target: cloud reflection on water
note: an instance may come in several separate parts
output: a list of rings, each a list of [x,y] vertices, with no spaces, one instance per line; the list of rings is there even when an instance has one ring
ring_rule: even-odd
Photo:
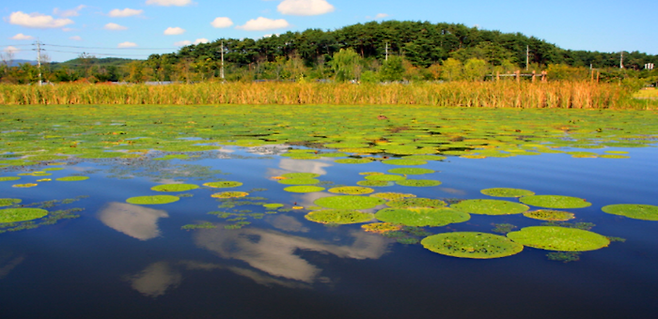
[[[136,275],[130,276],[128,280],[131,282],[131,287],[144,295],[148,297],[157,297],[165,294],[166,290],[171,287],[174,288],[180,284],[182,280],[182,276],[180,272],[169,265],[169,263],[161,261],[152,264]]]
[[[99,212],[98,217],[105,225],[129,236],[141,240],[147,240],[160,236],[160,231],[157,224],[159,218],[165,218],[169,217],[168,213],[163,210],[159,210],[131,204],[116,202],[112,202],[105,207]]]

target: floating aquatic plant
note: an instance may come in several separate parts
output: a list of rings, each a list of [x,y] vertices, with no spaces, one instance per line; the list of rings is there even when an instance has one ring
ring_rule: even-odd
[[[331,209],[327,210],[321,210],[313,211],[304,216],[306,219],[311,221],[326,224],[346,224],[361,223],[369,221],[373,219],[374,215],[370,213],[365,213],[354,210],[344,209]]]
[[[569,251],[567,252],[560,251],[556,252],[551,252],[545,255],[547,256],[549,260],[556,261],[560,261],[564,263],[566,263],[580,260],[580,256],[582,253],[578,251]]]
[[[548,208],[565,209],[569,209],[582,208],[591,206],[591,204],[584,199],[575,197],[568,196],[554,195],[535,195],[531,196],[520,197],[520,201],[525,204],[540,207]]]
[[[11,198],[0,198],[0,207],[9,206],[20,203],[23,201],[21,199]]]
[[[81,181],[89,179],[89,177],[87,176],[69,176],[65,177],[57,178],[56,181]]]
[[[284,204],[278,203],[270,203],[266,204],[263,204],[263,208],[264,207],[269,210],[280,208],[280,207],[284,207]]]
[[[290,185],[311,185],[320,183],[320,180],[312,178],[290,178],[288,179],[279,180],[278,182],[279,184]]]
[[[444,226],[453,223],[457,223],[464,222],[470,219],[470,215],[466,213],[448,208],[435,208],[413,207],[403,209],[399,208],[386,208],[378,211],[374,216],[381,221],[409,226]]]
[[[0,177],[0,182],[5,181],[13,181],[18,180],[21,178],[18,176],[7,176],[3,177]]]
[[[335,163],[346,164],[364,164],[369,163],[373,161],[371,158],[347,158],[345,159],[339,159],[334,161]]]
[[[246,192],[233,191],[230,191],[226,192],[222,192],[216,193],[211,195],[211,197],[216,198],[224,198],[222,199],[229,198],[238,198],[246,196],[250,194]]]
[[[510,256],[518,253],[523,250],[523,245],[514,242],[506,237],[492,234],[477,232],[454,232],[450,233],[445,233],[429,236],[423,239],[420,243],[428,250],[444,255],[462,258],[485,259],[497,258]]]
[[[41,218],[47,215],[48,211],[43,209],[35,208],[7,208],[3,209],[0,209],[0,223],[9,223],[25,221]]]
[[[530,218],[541,220],[552,221],[564,221],[576,218],[574,215],[575,214],[562,211],[548,210],[537,210],[535,211],[531,211],[523,213],[524,216]]]
[[[220,181],[218,182],[208,182],[203,184],[203,186],[205,186],[215,188],[229,188],[238,187],[243,185],[243,183],[235,181]]]
[[[487,199],[472,199],[462,201],[456,204],[451,205],[452,208],[472,214],[495,215],[502,215],[519,214],[526,211],[530,208],[525,205],[508,201]]]
[[[305,179],[310,179],[321,176],[320,175],[320,174],[304,172],[292,172],[294,173],[290,173],[282,174],[281,176],[288,179],[294,179],[298,178]]]
[[[200,186],[193,184],[164,184],[162,185],[158,185],[151,188],[151,190],[162,192],[181,192],[196,189]]]
[[[375,181],[366,180],[362,181],[358,181],[357,184],[358,185],[366,187],[385,187],[394,185],[393,182],[385,181]]]
[[[401,227],[403,226],[390,223],[369,223],[371,224],[366,224],[361,226],[366,232],[381,233],[379,234],[384,233],[392,231],[397,231],[403,228]]]
[[[507,237],[520,244],[530,247],[548,250],[563,251],[585,251],[596,250],[608,246],[610,241],[607,237],[590,231],[572,228],[568,228],[551,226],[532,226],[523,228],[518,231],[508,233]]]
[[[388,206],[394,208],[424,207],[429,208],[433,208],[444,207],[448,205],[444,201],[436,199],[423,198],[411,197],[403,198],[391,200],[385,204]]]
[[[379,198],[373,197],[358,196],[344,195],[336,196],[325,197],[315,200],[314,203],[319,206],[335,209],[346,209],[348,210],[365,209],[373,208],[385,202],[384,200]]]
[[[514,229],[518,227],[517,226],[510,224],[506,223],[502,223],[500,224],[493,224],[494,227],[495,225],[494,229],[492,229],[493,232],[498,233],[505,234],[510,232]]]
[[[301,185],[303,186],[292,186],[284,188],[283,190],[288,192],[299,193],[303,193],[320,192],[326,189],[324,187],[316,186],[305,186]]]
[[[418,187],[428,187],[437,186],[442,184],[443,183],[437,180],[417,179],[407,179],[405,180],[401,180],[396,182],[396,184],[403,186]]]
[[[370,196],[379,198],[391,201],[394,200],[400,200],[406,198],[416,197],[416,195],[414,194],[404,193],[386,192],[382,192],[384,193],[378,193],[370,195]]]
[[[623,216],[630,218],[642,220],[658,221],[658,206],[642,204],[615,204],[613,205],[609,205],[602,207],[602,211],[606,213],[611,214]]]
[[[125,202],[132,204],[145,205],[149,205],[166,204],[175,202],[179,200],[179,197],[170,195],[156,195],[152,196],[141,196],[128,198]]]
[[[431,169],[421,168],[396,168],[392,169],[388,170],[389,173],[407,175],[418,175],[434,173],[435,171]]]
[[[342,187],[338,187],[330,188],[328,191],[331,193],[354,195],[369,194],[374,192],[374,189],[365,187],[351,186],[344,186]]]
[[[427,164],[427,161],[423,160],[415,159],[390,159],[382,161],[382,163],[392,165],[412,166],[417,165],[422,165]]]
[[[511,188],[491,188],[487,189],[480,190],[482,194],[495,197],[517,197],[530,196],[536,194],[533,192],[528,190]]]
[[[203,222],[205,223],[197,224],[188,224],[181,227],[182,230],[187,230],[206,229],[215,229],[216,227],[217,226],[209,222]]]
[[[406,177],[401,175],[380,174],[376,175],[369,175],[365,176],[366,181],[367,180],[374,181],[400,181],[406,179]]]
[[[12,185],[12,187],[19,188],[28,188],[38,186],[38,184],[34,183],[26,183],[24,184],[18,184]]]

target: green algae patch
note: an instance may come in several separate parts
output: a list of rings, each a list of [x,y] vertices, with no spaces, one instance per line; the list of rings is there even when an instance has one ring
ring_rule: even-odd
[[[494,215],[504,215],[519,214],[526,211],[530,208],[525,205],[513,202],[501,200],[483,199],[473,199],[462,201],[456,204],[451,205],[452,208],[471,214]]]
[[[318,179],[310,178],[292,178],[288,179],[283,179],[278,181],[279,184],[290,185],[309,185],[318,184],[320,181]]]
[[[602,207],[602,211],[606,213],[611,214],[623,216],[630,218],[642,220],[658,221],[658,206],[651,205],[637,204],[615,204]]]
[[[0,177],[0,182],[5,181],[15,181],[20,179],[20,177],[18,176],[7,176],[3,177]]]
[[[570,220],[575,218],[574,214],[569,212],[550,210],[538,210],[534,211],[531,211],[523,213],[524,216],[529,218],[548,221],[565,221]]]
[[[395,208],[423,207],[427,208],[431,208],[444,207],[448,205],[443,200],[424,198],[410,197],[408,198],[404,198],[400,199],[392,200],[386,203],[387,206]]]
[[[416,195],[415,194],[403,193],[389,192],[386,192],[382,193],[378,193],[370,195],[371,197],[375,197],[391,201],[394,200],[400,200],[402,199],[416,197]]]
[[[343,209],[330,209],[328,210],[319,210],[313,211],[305,215],[305,218],[310,221],[326,224],[347,224],[362,223],[370,221],[374,218],[374,214],[361,212],[355,210]]]
[[[371,158],[347,158],[345,159],[338,159],[334,161],[335,163],[344,164],[364,164],[369,163],[373,161]]]
[[[381,221],[395,224],[399,224],[407,226],[416,226],[420,227],[425,226],[444,226],[453,223],[459,223],[464,222],[470,219],[470,215],[453,209],[447,208],[410,207],[405,209],[399,208],[386,208],[378,211],[375,215],[376,218]]]
[[[373,208],[386,202],[382,199],[374,197],[355,196],[347,195],[337,196],[325,197],[315,200],[313,204],[327,208],[338,209],[356,210],[359,209],[368,209]]]
[[[388,170],[389,173],[407,175],[420,175],[434,173],[435,171],[431,169],[421,168],[396,168]]]
[[[362,229],[367,232],[377,233],[381,234],[393,231],[398,231],[402,229],[402,227],[403,226],[390,223],[371,223],[360,226]]]
[[[428,187],[437,186],[442,184],[443,183],[437,180],[415,179],[407,179],[405,180],[401,180],[396,182],[397,184],[402,186],[419,187]]]
[[[353,186],[343,186],[345,187],[340,187],[330,188],[328,191],[331,193],[354,195],[369,194],[374,192],[374,189],[365,187]]]
[[[203,186],[205,186],[213,188],[229,188],[238,187],[243,185],[243,183],[235,181],[220,181],[218,182],[208,182],[203,184]]]
[[[444,255],[462,258],[483,259],[489,259],[505,257],[515,255],[523,250],[523,245],[515,242],[503,236],[493,234],[477,232],[453,232],[451,233],[445,233],[429,236],[423,239],[421,243],[423,247],[433,252]]]
[[[321,174],[302,172],[292,172],[294,173],[290,173],[282,174],[281,177],[283,177],[287,179],[297,179],[295,178],[309,179],[317,177],[321,176],[319,175]]]
[[[575,197],[558,195],[535,195],[533,196],[528,196],[520,198],[520,201],[525,204],[540,207],[546,208],[565,209],[569,209],[582,208],[591,206],[591,204],[584,199]]]
[[[369,175],[365,176],[366,181],[367,180],[376,181],[399,181],[404,180],[407,178],[405,176],[399,175],[382,174],[378,174],[376,175]]]
[[[250,194],[246,192],[233,191],[229,191],[227,192],[223,192],[212,194],[211,197],[216,198],[226,199],[227,198],[238,198],[246,196]]]
[[[176,196],[170,195],[155,195],[153,196],[141,196],[128,198],[126,201],[127,203],[141,205],[151,205],[166,204],[175,202],[179,200],[180,198]]]
[[[487,189],[480,190],[482,194],[495,197],[516,197],[531,196],[535,194],[534,192],[528,190],[511,188],[491,188]]]
[[[189,155],[185,154],[170,154],[163,156],[164,157],[153,158],[153,160],[161,160],[166,161],[164,160],[181,159],[188,159],[189,157]]]
[[[34,183],[26,183],[24,184],[18,184],[12,185],[12,187],[17,188],[29,188],[38,186],[38,184]]]
[[[587,251],[596,250],[608,246],[610,241],[607,237],[590,231],[578,229],[553,226],[533,226],[523,228],[518,231],[508,233],[507,237],[516,242],[525,246],[546,250],[561,251]]]
[[[73,181],[81,181],[89,179],[89,177],[87,176],[69,176],[65,177],[57,178],[56,181],[64,181],[68,182]]]
[[[316,186],[306,186],[302,185],[300,186],[292,186],[284,188],[283,190],[287,192],[298,193],[304,193],[319,192],[325,190],[325,188],[324,187]]]
[[[151,190],[162,192],[181,192],[195,189],[199,188],[199,186],[194,184],[164,184],[162,185],[158,185],[151,188]]]
[[[423,160],[415,159],[390,159],[382,161],[382,163],[392,165],[412,166],[417,165],[422,165],[427,164],[427,161]]]
[[[0,209],[0,223],[11,223],[16,222],[27,221],[36,219],[41,218],[48,215],[48,211],[43,209],[35,208],[8,208],[4,209]]]
[[[392,183],[394,182],[384,181],[377,181],[365,180],[363,181],[359,181],[358,180],[357,185],[367,187],[386,187],[395,185]]]
[[[20,203],[23,201],[21,199],[9,198],[0,198],[0,207],[9,206]]]

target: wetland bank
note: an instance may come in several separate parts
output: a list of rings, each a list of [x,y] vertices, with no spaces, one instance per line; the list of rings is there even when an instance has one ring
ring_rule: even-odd
[[[512,318],[646,318],[656,313],[653,297],[658,293],[656,222],[658,215],[656,144],[658,125],[655,111],[552,109],[445,108],[424,106],[346,105],[17,105],[1,107],[0,202],[0,306],[8,318],[38,318],[57,312],[71,318],[158,317],[302,318],[373,317],[466,318],[496,316]]]

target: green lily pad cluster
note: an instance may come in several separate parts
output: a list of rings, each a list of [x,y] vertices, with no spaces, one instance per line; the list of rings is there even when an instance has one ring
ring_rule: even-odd
[[[346,224],[363,223],[371,220],[375,217],[372,213],[368,213],[360,212],[355,210],[343,209],[329,209],[325,210],[319,210],[313,211],[305,215],[305,219],[315,222],[326,224]]]

